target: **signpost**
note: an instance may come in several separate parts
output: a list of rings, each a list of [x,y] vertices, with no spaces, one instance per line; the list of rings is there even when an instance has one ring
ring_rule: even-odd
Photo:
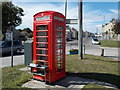
[[[78,32],[78,43],[79,53],[80,59],[83,59],[83,29],[82,16],[82,0],[79,0],[78,14],[78,19],[66,19],[66,24],[78,24],[79,31]]]
[[[78,24],[78,19],[66,19],[66,24]]]

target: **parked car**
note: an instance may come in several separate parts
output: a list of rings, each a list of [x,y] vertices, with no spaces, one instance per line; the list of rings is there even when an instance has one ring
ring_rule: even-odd
[[[66,41],[69,42],[67,41],[72,41],[72,39],[71,38],[67,38]]]
[[[94,44],[99,45],[100,43],[98,39],[96,38],[92,38],[92,44]]]
[[[0,55],[6,54],[10,54],[11,52],[11,41],[1,41],[0,44]],[[13,53],[20,53],[22,49],[22,45],[19,41],[15,40],[13,42]]]

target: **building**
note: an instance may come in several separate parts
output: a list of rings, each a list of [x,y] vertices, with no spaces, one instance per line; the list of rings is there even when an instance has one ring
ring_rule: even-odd
[[[71,39],[69,40],[76,39],[77,39],[78,35],[77,33],[79,32],[74,28],[72,28],[68,26],[66,26],[66,39]]]
[[[70,27],[68,26],[66,26],[66,39],[71,39]]]
[[[93,33],[86,31],[84,32],[83,33],[83,37],[93,37],[95,35]]]
[[[113,33],[112,29],[114,26],[114,20],[112,20],[108,23],[107,23],[104,25],[102,27],[103,39],[112,39],[112,38],[114,34],[114,31]]]
[[[78,35],[77,33],[79,32],[74,28],[72,28],[71,31],[72,35],[72,39],[77,39]]]

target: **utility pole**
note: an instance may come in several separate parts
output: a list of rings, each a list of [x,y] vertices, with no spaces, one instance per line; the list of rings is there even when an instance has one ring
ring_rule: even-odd
[[[66,0],[65,5],[65,17],[67,17],[67,0]]]
[[[78,41],[79,53],[80,59],[83,59],[83,29],[82,16],[82,0],[79,0],[78,13],[78,25],[79,29],[78,36]]]
[[[11,25],[11,67],[13,67],[13,27]]]

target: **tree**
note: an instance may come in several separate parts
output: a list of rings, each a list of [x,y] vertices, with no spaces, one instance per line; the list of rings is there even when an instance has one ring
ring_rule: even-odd
[[[24,28],[23,31],[26,31],[28,33],[32,33],[32,30],[29,28]]]
[[[118,19],[114,21],[114,25],[112,31],[114,31],[115,34],[120,34],[120,19]]]
[[[2,32],[4,35],[4,37],[6,32],[9,28],[9,31],[11,26],[14,27],[19,26],[22,22],[21,16],[24,16],[23,12],[24,12],[22,8],[19,7],[12,4],[12,2],[2,2],[1,6],[2,4]]]

